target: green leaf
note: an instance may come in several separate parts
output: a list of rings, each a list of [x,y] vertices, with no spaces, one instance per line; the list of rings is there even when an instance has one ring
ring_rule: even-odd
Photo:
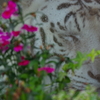
[[[67,76],[67,72],[65,76],[61,76],[61,77],[57,79],[57,83],[58,82],[61,84],[66,85],[66,84],[71,82],[70,78]]]
[[[21,97],[20,95],[21,100],[27,100],[27,97],[25,93],[21,93]]]
[[[97,50],[97,54],[100,55],[100,50]]]
[[[64,72],[59,72],[58,75],[59,79],[58,77],[58,80],[61,81],[65,78],[65,76],[68,74]]]
[[[25,37],[25,39],[30,39],[34,37],[35,35],[34,33],[33,35]]]
[[[48,50],[42,50],[42,54],[40,55],[43,59],[47,59],[50,55]]]
[[[69,83],[71,82],[70,78],[66,76],[65,75],[65,79],[64,82]]]
[[[75,69],[76,68],[76,64],[69,62],[71,63],[65,64],[64,65],[62,68],[65,72],[66,71],[70,69]]]
[[[72,97],[72,99],[73,99],[79,95],[80,91],[78,90],[76,91],[75,92]]]
[[[83,63],[86,59],[87,61],[87,55],[85,54],[80,53],[82,52],[77,52],[76,58],[73,59],[73,61],[78,62],[76,63],[80,62]]]
[[[69,68],[68,64],[64,64],[62,68],[64,71],[67,71]]]
[[[28,78],[28,74],[21,74],[19,77],[23,79],[24,79]]]
[[[38,68],[38,63],[40,62],[36,59],[34,60],[32,60],[29,64],[29,65],[27,66],[32,67]]]
[[[43,67],[44,67],[46,63],[46,59],[42,59],[40,62],[40,66]]]
[[[92,63],[97,55],[98,55],[99,51],[98,52],[98,53],[93,49],[88,55],[88,57],[90,57],[92,61]]]

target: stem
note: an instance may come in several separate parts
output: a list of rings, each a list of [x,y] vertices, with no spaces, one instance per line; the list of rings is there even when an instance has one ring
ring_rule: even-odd
[[[23,16],[21,12],[20,14],[22,23],[24,24]]]
[[[13,32],[14,30],[13,23],[11,18],[9,19],[10,23],[10,25]]]
[[[24,24],[23,16],[21,7],[18,5],[16,6],[18,6],[20,18],[23,24]]]

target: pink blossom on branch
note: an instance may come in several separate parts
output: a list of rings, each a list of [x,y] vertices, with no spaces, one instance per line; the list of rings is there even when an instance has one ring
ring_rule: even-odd
[[[31,62],[28,60],[24,60],[20,62],[17,64],[20,66],[25,66],[29,64]]]
[[[10,48],[7,46],[11,43],[10,42],[5,40],[1,41],[3,40],[0,40],[0,50],[3,51],[5,51]]]
[[[10,44],[10,43],[11,42],[7,41],[4,40],[1,44],[1,46],[6,46]]]
[[[1,16],[5,19],[7,19],[11,18],[12,14],[13,16],[15,12],[16,13],[18,10],[17,4],[15,2],[11,1],[9,1],[7,6],[4,12],[3,12]]]
[[[37,27],[25,24],[24,24],[22,28],[23,29],[29,32],[35,32],[39,29]]]
[[[20,32],[21,31],[12,31],[12,35],[15,37],[19,36]]]
[[[12,13],[9,9],[8,11],[4,11],[1,16],[5,19],[9,19],[11,17]]]
[[[19,45],[15,47],[14,46],[14,51],[18,52],[23,50],[23,45]]]
[[[11,12],[17,12],[18,10],[17,4],[15,3],[16,2],[10,1],[9,0],[8,5],[7,7],[9,7],[5,9],[9,9],[13,11]]]
[[[7,35],[2,35],[1,37],[0,35],[0,39],[4,41],[4,40],[7,41],[5,40],[10,40],[11,38],[11,36]]]
[[[3,32],[1,28],[0,31],[0,50],[3,51],[5,51],[10,48],[7,46],[10,44],[11,36],[11,34],[7,32]]]
[[[45,71],[47,73],[51,73],[55,71],[55,69],[51,67],[42,67],[37,69],[39,70],[37,71]]]
[[[0,40],[5,41],[7,41],[11,39],[11,33],[7,32],[2,32],[4,31],[0,30]]]

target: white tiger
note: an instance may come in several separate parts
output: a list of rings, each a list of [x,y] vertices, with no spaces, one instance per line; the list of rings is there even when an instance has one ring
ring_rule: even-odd
[[[83,53],[88,53],[93,49],[100,50],[100,1],[98,0],[23,0],[25,1],[21,1],[22,6],[24,10],[23,9],[23,13],[24,15],[28,13],[36,11],[36,20],[34,20],[34,17],[30,15],[28,20],[25,22],[34,25],[36,25],[39,29],[38,33],[37,31],[36,34],[36,38],[40,38],[35,42],[35,45],[36,47],[45,46],[49,44],[54,44],[54,48],[49,52],[59,54],[73,58],[76,56],[76,52],[79,51]],[[96,86],[98,89],[100,86],[100,68],[99,64],[100,64],[99,58],[96,58],[94,62],[85,62],[81,68],[77,70],[75,70],[75,75],[73,76],[71,72],[69,72],[69,76],[71,79],[72,80],[71,87],[81,90],[83,90],[87,84],[90,84]],[[42,25],[37,25],[37,23],[40,24],[42,23]],[[33,52],[37,52],[35,49]]]

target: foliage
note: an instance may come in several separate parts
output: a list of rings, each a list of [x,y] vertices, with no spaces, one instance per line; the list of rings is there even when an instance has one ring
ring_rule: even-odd
[[[85,91],[81,91],[80,93],[80,91],[76,91],[72,89],[70,89],[67,95],[65,91],[61,91],[56,95],[53,96],[53,100],[100,100],[100,98],[97,94],[97,93],[93,91],[95,90],[92,86],[92,88],[88,86],[86,90]]]

